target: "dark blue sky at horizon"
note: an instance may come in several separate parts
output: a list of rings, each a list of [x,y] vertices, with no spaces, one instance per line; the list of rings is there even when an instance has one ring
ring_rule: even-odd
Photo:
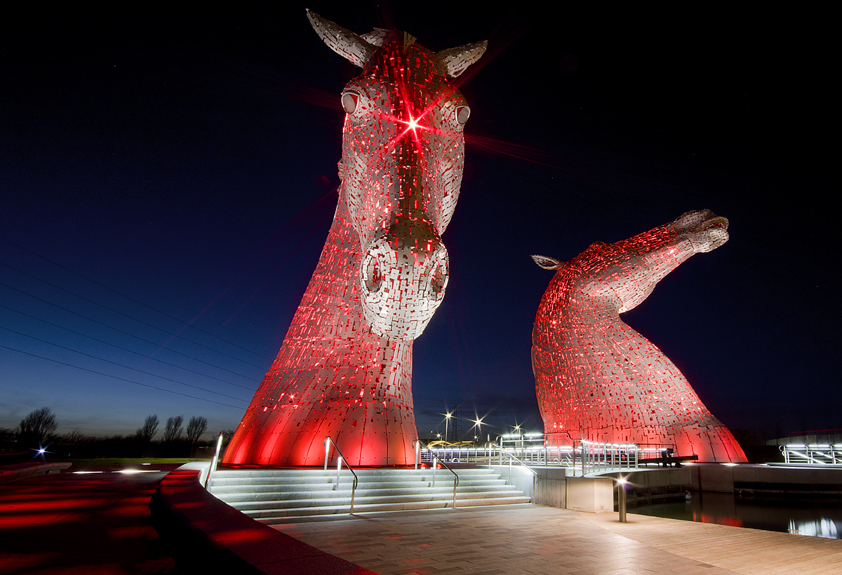
[[[530,253],[570,259],[594,241],[617,241],[672,220],[687,210],[708,208],[730,219],[731,241],[718,250],[692,258],[664,280],[646,302],[622,317],[672,358],[713,413],[727,425],[777,434],[803,429],[842,428],[838,328],[840,315],[832,299],[840,283],[838,245],[827,133],[834,133],[829,34],[821,17],[786,14],[601,12],[568,8],[549,13],[520,8],[490,9],[476,3],[381,7],[331,2],[290,3],[273,9],[244,7],[215,11],[32,13],[2,24],[0,109],[0,427],[13,427],[31,410],[47,405],[57,414],[61,432],[132,433],[148,414],[206,416],[210,433],[236,426],[278,349],[319,256],[335,208],[342,121],[339,92],[358,70],[330,51],[310,28],[304,6],[359,33],[392,23],[434,51],[489,38],[489,52],[460,86],[473,111],[467,126],[466,171],[457,211],[443,238],[451,257],[451,276],[444,302],[415,346],[413,389],[419,430],[445,429],[439,412],[460,405],[460,416],[487,415],[494,435],[517,423],[541,429],[530,364],[531,330],[538,302],[552,275],[531,263]]]

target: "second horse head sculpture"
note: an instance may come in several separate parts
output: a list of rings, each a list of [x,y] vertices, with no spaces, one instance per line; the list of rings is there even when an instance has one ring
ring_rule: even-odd
[[[614,244],[596,243],[567,263],[543,256],[532,256],[540,267],[556,271],[539,305],[533,332],[532,360],[538,398],[546,433],[555,433],[561,444],[561,434],[596,442],[645,444],[676,448],[680,455],[697,455],[700,461],[746,462],[745,454],[729,430],[709,412],[678,368],[652,343],[620,319],[620,314],[639,305],[649,296],[658,282],[694,254],[712,251],[729,240],[727,220],[705,209],[684,214],[674,221]]]

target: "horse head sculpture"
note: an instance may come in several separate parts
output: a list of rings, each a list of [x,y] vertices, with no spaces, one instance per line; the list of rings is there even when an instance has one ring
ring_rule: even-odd
[[[450,80],[458,76],[485,52],[485,42],[435,53],[415,43],[412,35],[382,28],[361,37],[309,11],[310,22],[328,46],[354,64],[363,68],[363,73],[345,86],[341,99],[346,115],[339,172],[352,223],[364,253],[358,273],[360,298],[365,319],[375,333],[397,340],[413,340],[421,334],[444,297],[449,275],[448,253],[440,238],[452,216],[459,195],[464,161],[464,137],[462,131],[471,111]]]
[[[707,209],[685,213],[674,221],[616,243],[595,242],[584,252],[571,261],[570,265],[576,269],[575,277],[571,277],[570,291],[579,297],[582,306],[587,305],[591,312],[609,311],[618,314],[634,309],[649,296],[659,281],[688,258],[696,253],[710,252],[728,241],[728,220]],[[566,263],[543,256],[533,256],[538,265],[547,269],[559,269]]]
[[[350,465],[408,465],[414,460],[413,442],[417,439],[411,384],[413,340],[421,334],[443,298],[448,279],[448,254],[440,238],[453,214],[459,194],[464,160],[463,127],[471,111],[451,81],[485,52],[485,42],[434,53],[418,45],[407,33],[378,29],[361,37],[309,11],[311,24],[328,46],[364,71],[340,93],[345,114],[342,155],[339,165],[340,185],[336,213],[318,263],[277,356],[255,394],[222,459],[226,465],[320,465],[331,457],[324,447],[327,437]]]
[[[533,330],[533,367],[539,404],[547,433],[560,432],[591,441],[617,443],[657,444],[676,447],[682,455],[696,455],[703,461],[746,461],[743,451],[729,430],[709,412],[676,366],[652,343],[621,320],[619,314],[634,308],[649,296],[659,281],[694,254],[712,251],[728,241],[728,221],[707,210],[687,212],[672,222],[613,244],[595,243],[567,263],[543,256],[532,256],[538,266],[557,271],[541,301]]]

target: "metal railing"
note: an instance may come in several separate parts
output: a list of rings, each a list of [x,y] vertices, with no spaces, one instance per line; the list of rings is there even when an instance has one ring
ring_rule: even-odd
[[[618,444],[591,442],[583,439],[580,443],[582,458],[582,476],[592,473],[608,472],[620,469],[639,469],[639,447],[634,444]]]
[[[210,486],[211,475],[216,471],[217,467],[219,452],[220,452],[223,439],[223,434],[224,433],[220,432],[217,443],[213,458],[208,470],[204,483],[204,488],[208,490],[209,484]]]
[[[456,493],[459,482],[459,477],[436,453],[434,449],[422,445],[420,440],[413,440],[413,446],[416,454],[415,469],[418,469],[422,447],[430,454],[433,472],[431,488],[435,488],[436,475],[437,465],[434,463],[437,461],[454,476],[453,494],[452,501],[452,508],[456,509]]]
[[[338,456],[337,461],[337,477],[335,490],[339,493],[340,473],[343,459],[347,468],[353,475],[353,481],[349,514],[353,513],[355,497],[355,493],[358,483],[358,477],[352,468],[347,462],[336,444],[330,436],[326,436],[324,440],[325,449],[324,470],[327,471],[329,457],[330,445],[332,444]]]
[[[783,454],[785,462],[789,464],[834,465],[842,465],[842,445],[824,444],[790,444],[779,446],[779,448]]]
[[[657,445],[640,446],[633,444],[619,444],[574,440],[567,434],[545,434],[506,435],[498,437],[499,444],[491,443],[480,447],[462,444],[447,444],[443,442],[426,446],[423,452],[416,443],[416,469],[420,461],[431,462],[431,454],[434,450],[440,460],[451,462],[465,462],[483,465],[504,465],[507,457],[513,457],[523,466],[552,466],[565,467],[572,470],[573,476],[627,469],[639,469],[646,459],[660,457],[665,446]],[[565,435],[572,445],[547,445],[558,435]],[[842,462],[842,453],[838,453],[840,462]]]
[[[517,457],[508,450],[494,444],[493,447],[489,446],[493,451],[498,451],[500,458],[500,465],[503,465],[502,459],[504,455],[508,458],[509,466],[509,474],[508,481],[511,486],[512,484],[511,472],[512,470],[512,463],[515,462],[525,469],[532,473],[533,477],[533,483],[538,476],[538,473],[527,465],[526,463]]]

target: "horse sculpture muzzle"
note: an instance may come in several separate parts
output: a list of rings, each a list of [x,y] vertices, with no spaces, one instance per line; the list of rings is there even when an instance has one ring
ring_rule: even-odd
[[[448,280],[450,259],[440,237],[451,218],[458,198],[464,163],[464,138],[462,130],[471,112],[459,91],[449,82],[480,57],[486,48],[484,42],[434,53],[421,46],[408,34],[379,29],[361,37],[308,11],[315,30],[334,51],[363,68],[363,74],[346,84],[341,101],[346,114],[343,138],[343,154],[339,166],[341,189],[348,206],[350,219],[359,238],[361,254],[358,271],[358,292],[362,314],[373,334],[403,342],[412,341],[422,333],[442,301]]]
[[[449,276],[449,261],[446,249],[432,224],[427,220],[410,220],[405,222],[397,221],[376,233],[363,258],[360,269],[361,301],[364,317],[375,332],[390,338],[407,341],[414,339],[422,333],[443,299]]]

